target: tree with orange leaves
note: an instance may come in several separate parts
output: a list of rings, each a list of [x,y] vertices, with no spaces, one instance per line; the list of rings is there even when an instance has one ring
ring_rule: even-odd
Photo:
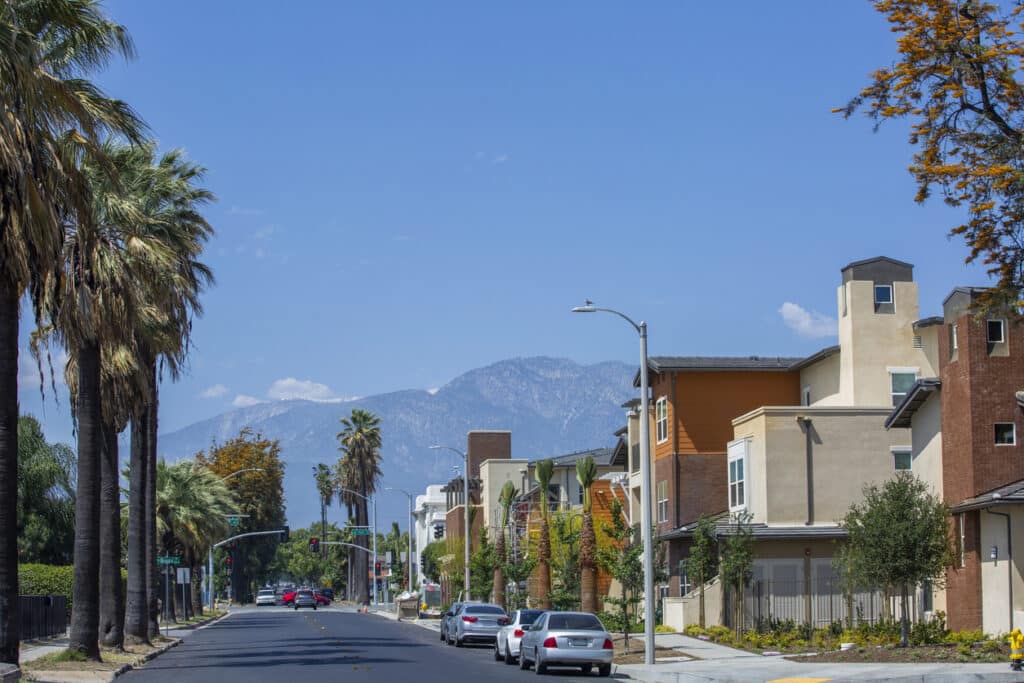
[[[1020,4],[1005,12],[995,5],[966,0],[875,0],[875,8],[886,17],[897,37],[898,60],[893,66],[875,71],[868,86],[845,106],[834,110],[849,118],[855,111],[863,111],[879,125],[887,119],[909,119],[911,123],[909,142],[917,148],[910,170],[917,182],[916,202],[924,202],[937,187],[947,205],[968,209],[962,223],[951,228],[951,234],[964,237],[970,250],[967,263],[980,259],[999,281],[994,293],[1020,302],[1024,279],[1024,88],[1017,74],[1024,56],[1024,44],[1012,29],[1020,22],[1022,10]]]

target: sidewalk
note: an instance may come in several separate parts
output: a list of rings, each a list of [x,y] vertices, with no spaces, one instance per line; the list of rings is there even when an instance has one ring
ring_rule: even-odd
[[[759,655],[745,650],[741,650],[696,638],[677,633],[658,633],[654,636],[657,647],[667,647],[679,650],[684,654],[700,660],[723,660],[741,658],[759,657]]]

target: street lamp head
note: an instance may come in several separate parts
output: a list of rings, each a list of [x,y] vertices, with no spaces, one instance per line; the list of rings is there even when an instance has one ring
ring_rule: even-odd
[[[596,307],[591,300],[585,298],[585,302],[583,306],[578,306],[571,309],[572,313],[592,313],[597,311]]]

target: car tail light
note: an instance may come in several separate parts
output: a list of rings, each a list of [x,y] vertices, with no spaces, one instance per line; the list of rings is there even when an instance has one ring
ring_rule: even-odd
[[[525,632],[521,629],[515,629],[513,633],[514,637],[518,638],[522,638]]]
[[[467,616],[463,616],[462,619],[465,622],[470,623],[474,623],[478,622],[478,618],[477,617]]]
[[[557,640],[553,637],[549,637],[543,641],[543,647],[548,648],[557,648]]]
[[[603,645],[603,649],[609,650],[614,649],[614,647],[611,639],[607,638],[606,638]]]
[[[502,617],[497,619],[497,623],[500,625],[506,625],[509,623],[509,619],[504,617]]]

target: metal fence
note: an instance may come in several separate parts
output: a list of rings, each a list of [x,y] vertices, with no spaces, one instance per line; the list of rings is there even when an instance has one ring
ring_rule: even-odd
[[[866,590],[846,594],[835,577],[817,577],[805,579],[799,578],[792,580],[769,580],[755,579],[744,589],[743,602],[743,629],[767,629],[774,623],[790,621],[798,625],[809,624],[815,627],[824,627],[836,622],[859,624],[880,622],[887,613],[886,598],[882,592]],[[736,614],[736,589],[726,589],[724,614],[726,625],[735,628]]]
[[[20,640],[26,640],[64,635],[68,627],[67,614],[67,597],[63,595],[47,595],[43,596],[19,596],[20,620]]]

